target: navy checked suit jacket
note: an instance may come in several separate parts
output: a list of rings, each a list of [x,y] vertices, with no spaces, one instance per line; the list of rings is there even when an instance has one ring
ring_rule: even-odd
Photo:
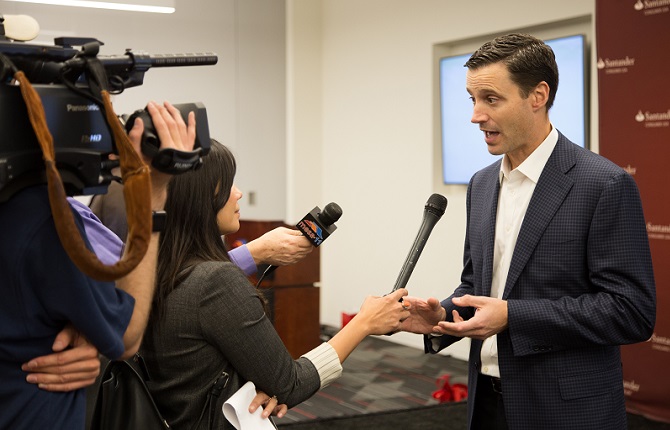
[[[503,295],[508,305],[508,329],[498,334],[498,351],[506,418],[511,429],[623,429],[627,428],[624,399],[622,368],[619,345],[645,341],[651,336],[655,321],[655,287],[645,222],[637,186],[630,175],[606,159],[574,144],[559,132],[558,142],[545,167],[537,184],[519,233]],[[488,296],[491,290],[495,225],[499,190],[499,161],[473,175],[467,191],[467,226],[461,283],[452,296],[442,302],[451,320],[451,309],[457,309],[467,319],[473,315],[473,308],[455,308],[450,298],[466,294]],[[469,361],[469,423],[472,419],[482,341],[472,340]],[[442,336],[439,350],[460,339]]]

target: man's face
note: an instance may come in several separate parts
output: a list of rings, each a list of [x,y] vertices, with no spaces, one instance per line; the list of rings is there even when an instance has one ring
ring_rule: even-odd
[[[502,63],[496,63],[473,70],[467,70],[466,88],[473,102],[473,114],[470,122],[477,124],[484,133],[484,139],[491,154],[496,155],[507,154],[513,168],[517,167],[541,142],[536,141],[537,130],[536,121],[536,109],[533,105],[533,95],[523,98],[519,87],[512,81],[506,66]]]

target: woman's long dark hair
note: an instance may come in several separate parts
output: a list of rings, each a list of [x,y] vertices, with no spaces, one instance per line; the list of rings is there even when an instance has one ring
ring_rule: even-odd
[[[174,176],[168,185],[165,209],[167,216],[165,228],[160,237],[157,270],[157,283],[153,306],[152,317],[160,318],[164,315],[166,299],[173,290],[188,277],[197,264],[208,261],[230,261],[217,224],[217,215],[229,199],[236,171],[235,159],[229,149],[212,138],[210,152],[203,160],[203,166],[197,170]]]

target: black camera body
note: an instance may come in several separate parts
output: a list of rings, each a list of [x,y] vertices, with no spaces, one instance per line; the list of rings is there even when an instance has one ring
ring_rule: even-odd
[[[157,55],[136,54],[129,50],[122,56],[97,56],[97,49],[102,42],[90,38],[76,39],[59,38],[55,40],[60,46],[49,47],[12,42],[0,41],[0,53],[7,58],[30,79],[43,104],[48,128],[53,137],[57,165],[68,195],[85,195],[106,193],[107,187],[114,178],[111,170],[118,165],[118,161],[110,161],[108,156],[116,152],[115,143],[101,106],[93,97],[88,97],[86,92],[89,88],[86,77],[85,63],[79,55],[92,49],[88,46],[79,51],[72,47],[72,42],[94,46],[95,55],[104,68],[109,82],[110,92],[117,94],[130,87],[142,84],[144,73],[151,67],[163,67],[217,64],[217,57],[213,54],[191,54]],[[0,79],[0,123],[2,127],[0,138],[0,203],[6,201],[15,193],[26,187],[47,182],[42,152],[29,119],[27,109],[18,86],[10,84],[11,74],[3,67]],[[202,162],[201,157],[209,152],[210,140],[206,109],[202,103],[175,104],[185,120],[190,110],[196,113],[196,149],[190,152],[157,150],[158,142],[148,113],[142,109],[129,117],[140,116],[144,120],[143,153],[152,158],[152,165],[168,173],[180,173],[197,168]]]
[[[43,85],[37,84],[33,86],[41,98],[44,108],[48,127],[54,139],[57,164],[68,194],[91,194],[104,193],[112,178],[111,171],[112,165],[107,161],[108,155],[114,152],[113,140],[100,107],[91,101],[60,85]],[[3,125],[0,137],[0,202],[5,201],[16,192],[28,186],[46,182],[45,172],[41,149],[29,120],[26,106],[18,86],[0,85],[0,117]]]

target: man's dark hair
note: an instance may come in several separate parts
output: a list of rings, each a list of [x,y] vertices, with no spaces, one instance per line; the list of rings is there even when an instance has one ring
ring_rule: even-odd
[[[468,69],[473,70],[496,63],[501,62],[507,67],[514,83],[518,85],[524,98],[542,81],[547,83],[550,91],[546,106],[548,111],[553,104],[558,87],[559,75],[554,53],[552,49],[541,40],[527,34],[514,33],[498,37],[486,43],[473,53],[465,65]]]

